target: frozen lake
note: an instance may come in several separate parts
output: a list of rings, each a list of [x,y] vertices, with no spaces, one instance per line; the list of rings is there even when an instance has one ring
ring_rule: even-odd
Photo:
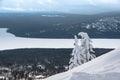
[[[40,39],[36,38],[25,38],[17,37],[10,33],[8,33],[6,28],[0,28],[0,50],[16,49],[21,48],[72,48],[74,47],[73,42],[74,44],[74,40],[72,39],[46,39],[38,38]],[[94,48],[116,48],[120,47],[120,39],[92,39]]]

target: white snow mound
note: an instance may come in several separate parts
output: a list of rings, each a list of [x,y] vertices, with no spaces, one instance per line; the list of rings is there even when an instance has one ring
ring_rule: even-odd
[[[69,71],[55,75],[50,77],[44,80],[120,80],[120,48],[119,48],[115,50],[114,50],[99,57],[80,66],[73,69]]]

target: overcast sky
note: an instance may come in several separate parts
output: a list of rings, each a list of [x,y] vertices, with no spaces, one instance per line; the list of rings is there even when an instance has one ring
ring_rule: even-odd
[[[30,12],[41,11],[56,11],[61,12],[76,13],[91,13],[89,14],[94,13],[104,12],[111,11],[115,11],[119,10],[120,12],[120,0],[0,0],[0,10],[1,12],[5,11],[9,12],[14,11],[24,12],[25,10],[25,12],[32,11]]]

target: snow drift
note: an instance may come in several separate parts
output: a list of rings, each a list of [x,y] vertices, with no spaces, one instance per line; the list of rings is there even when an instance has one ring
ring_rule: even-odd
[[[114,50],[99,57],[80,66],[73,69],[69,71],[62,73],[56,75],[48,78],[44,80],[120,80],[120,48],[119,48],[115,50]]]

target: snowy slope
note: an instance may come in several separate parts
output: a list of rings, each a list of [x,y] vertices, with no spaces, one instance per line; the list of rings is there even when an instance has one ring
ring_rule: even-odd
[[[108,53],[97,58],[93,60],[78,67],[66,72],[50,77],[44,80],[120,80],[120,48],[115,50],[114,50]]]

